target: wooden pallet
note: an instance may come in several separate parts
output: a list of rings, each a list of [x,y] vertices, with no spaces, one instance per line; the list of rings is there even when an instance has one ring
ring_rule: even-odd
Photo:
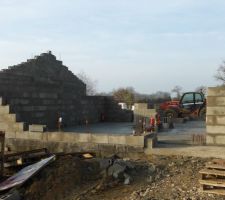
[[[211,163],[206,164],[206,167],[198,172],[201,174],[201,178],[199,181],[200,185],[201,184],[203,192],[214,194],[223,195],[225,195],[225,160],[217,159],[215,159],[210,162]]]

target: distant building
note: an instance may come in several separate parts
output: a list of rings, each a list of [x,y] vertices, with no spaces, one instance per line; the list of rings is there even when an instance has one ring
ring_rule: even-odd
[[[117,104],[121,106],[121,109],[128,109],[128,107],[126,103],[124,103],[121,102]]]

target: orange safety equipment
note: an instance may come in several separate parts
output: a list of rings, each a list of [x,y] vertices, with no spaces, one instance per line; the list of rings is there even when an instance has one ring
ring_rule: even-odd
[[[155,125],[155,119],[156,118],[152,117],[150,119],[150,125],[153,126]]]

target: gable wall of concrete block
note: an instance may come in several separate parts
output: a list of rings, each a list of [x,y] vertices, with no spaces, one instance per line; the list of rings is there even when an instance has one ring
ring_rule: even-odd
[[[122,111],[117,104],[117,103],[108,97],[98,96],[92,97],[86,96],[86,85],[65,66],[63,65],[62,61],[58,61],[54,55],[48,52],[22,63],[18,65],[8,67],[8,69],[3,69],[0,73],[0,97],[2,97],[1,105],[5,105],[9,106],[9,114],[16,114],[16,122],[24,122],[28,125],[33,124],[40,124],[47,125],[48,130],[57,128],[57,121],[60,115],[62,116],[64,126],[74,126],[78,124],[83,124],[87,121],[90,123],[100,122],[103,114],[106,116],[105,120],[110,121],[130,121],[131,112]]]

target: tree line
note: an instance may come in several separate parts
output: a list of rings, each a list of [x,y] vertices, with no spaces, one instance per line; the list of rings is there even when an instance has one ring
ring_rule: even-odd
[[[96,84],[97,86],[97,81],[92,79],[89,77],[83,72],[82,72],[77,75],[79,79],[80,79],[86,84],[87,94],[88,95],[96,95],[113,96],[113,97],[116,101],[126,103],[128,107],[130,107],[135,103],[147,103],[151,104],[160,103],[167,101],[174,100],[179,100],[181,97],[183,89],[181,86],[177,85],[173,88],[171,89],[171,93],[170,92],[160,91],[150,94],[145,94],[137,92],[133,87],[123,87],[119,88],[107,93],[97,93]],[[221,82],[222,85],[225,85],[225,61],[223,61],[223,62],[219,67],[214,77],[217,81]],[[195,89],[196,92],[201,92],[206,95],[206,87],[204,86],[200,86]],[[170,94],[174,94],[176,95],[172,98]]]

